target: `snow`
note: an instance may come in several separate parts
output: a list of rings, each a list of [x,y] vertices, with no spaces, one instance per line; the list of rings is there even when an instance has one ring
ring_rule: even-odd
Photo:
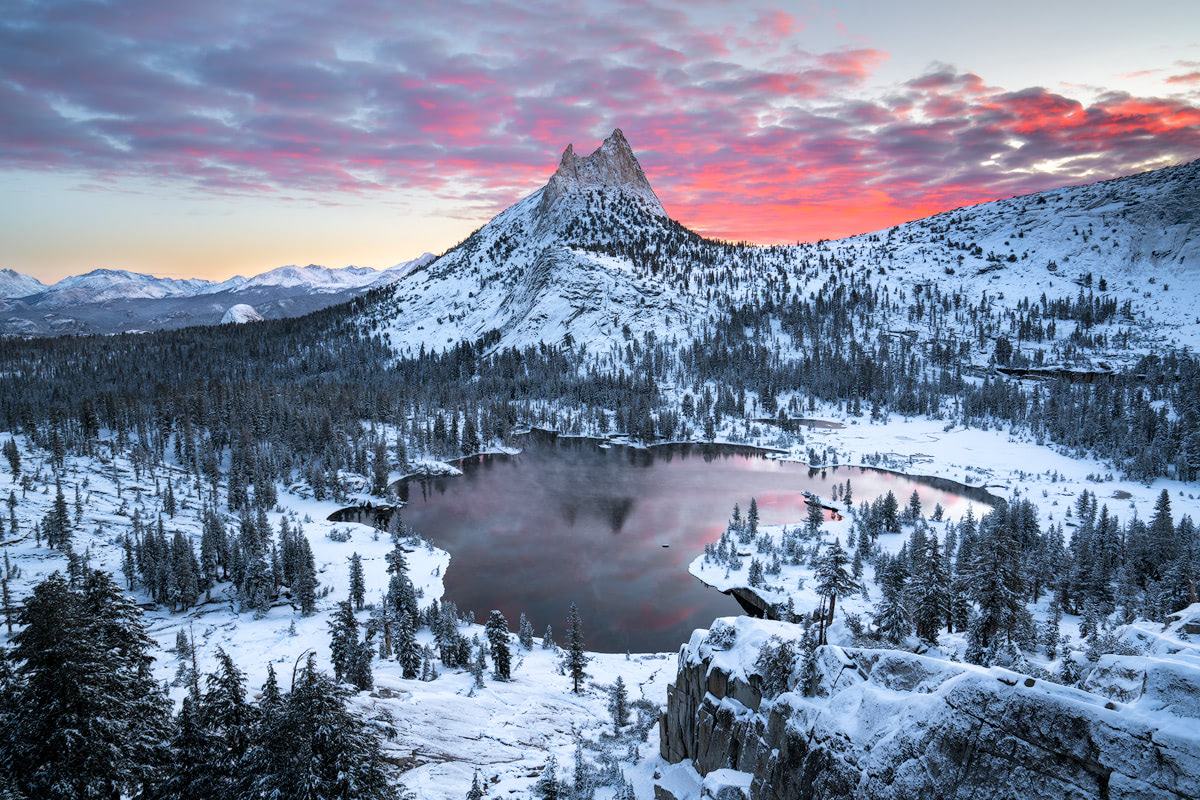
[[[0,269],[0,299],[22,298],[45,290],[45,285],[35,278],[22,274],[10,269]]]
[[[512,791],[527,792],[550,754],[569,772],[576,734],[596,748],[611,747],[607,689],[622,675],[632,702],[645,697],[660,706],[674,671],[673,654],[591,654],[584,694],[575,696],[557,666],[562,651],[541,649],[541,639],[526,653],[513,636],[513,681],[497,682],[488,675],[484,690],[473,690],[470,672],[445,671],[433,683],[402,679],[398,662],[374,662],[375,689],[353,701],[368,713],[391,717],[397,736],[385,742],[388,757],[407,769],[400,781],[424,800],[461,799],[478,767],[493,796]],[[316,500],[299,491],[280,491],[277,509],[267,516],[275,530],[285,515],[301,525],[313,552],[319,583],[317,613],[305,617],[282,598],[263,616],[240,610],[227,585],[220,585],[194,608],[178,613],[149,605],[144,620],[159,649],[153,670],[160,681],[172,681],[179,665],[171,651],[180,629],[194,636],[201,673],[214,669],[216,648],[223,648],[246,673],[251,694],[256,694],[266,677],[268,663],[274,664],[285,690],[295,664],[309,651],[317,653],[319,666],[329,669],[328,624],[335,602],[345,599],[351,553],[362,556],[368,605],[379,602],[387,585],[385,554],[392,548],[388,535],[364,524],[326,521],[345,504]],[[195,482],[178,470],[143,471],[137,479],[130,461],[103,456],[67,459],[62,475],[64,493],[74,515],[74,487],[80,486],[83,517],[75,532],[75,546],[95,566],[112,572],[121,583],[121,540],[134,510],[150,521],[159,513],[154,487],[171,477],[180,511],[163,522],[168,536],[180,529],[198,547],[201,530]],[[65,560],[57,551],[35,546],[33,529],[54,503],[54,481],[44,452],[30,450],[23,436],[16,434],[25,475],[38,475],[28,493],[7,474],[0,479],[0,501],[13,489],[18,497],[19,534],[5,537],[0,545],[22,573],[9,584],[18,599],[53,571],[65,571]],[[452,556],[428,543],[412,543],[406,558],[421,607],[444,597],[442,578]],[[657,750],[657,728],[652,726],[648,740],[638,742],[641,766],[623,765],[642,797],[651,797],[652,759]],[[482,624],[462,628],[466,637],[483,636]],[[170,695],[180,703],[186,689],[175,685]],[[431,632],[423,630],[418,641],[432,643]],[[421,467],[433,473],[440,462],[429,462]],[[452,466],[439,464],[444,474],[458,472]],[[561,638],[566,616],[563,608],[563,623],[554,626]],[[147,599],[139,592],[132,593],[140,603]],[[357,615],[365,623],[370,609]],[[8,638],[0,625],[0,643]]]
[[[624,141],[615,134],[594,155],[582,160],[569,147],[552,182],[500,214],[460,247],[436,259],[428,254],[384,271],[290,266],[214,285],[101,269],[36,291],[63,292],[63,302],[110,296],[156,297],[267,286],[306,286],[322,292],[387,284],[384,300],[364,312],[363,327],[386,336],[396,354],[441,348],[497,330],[503,347],[572,339],[600,359],[631,337],[687,340],[720,314],[779,279],[799,297],[823,291],[839,268],[827,264],[835,257],[891,289],[897,307],[882,309],[866,328],[928,340],[936,331],[907,319],[906,298],[914,285],[953,289],[1012,308],[1023,298],[1075,296],[1085,273],[1107,280],[1106,295],[1133,304],[1134,316],[1098,328],[1105,333],[1131,331],[1130,345],[1104,355],[1115,366],[1162,348],[1199,346],[1200,232],[1192,198],[1200,185],[1200,162],[1107,183],[974,206],[860,237],[762,251],[762,265],[729,256],[729,281],[712,302],[697,286],[655,275],[623,258],[568,245],[562,226],[597,198],[610,205],[629,202],[647,214],[637,225],[664,225],[657,199]],[[675,670],[674,655],[592,654],[586,693],[571,695],[554,651],[515,651],[514,680],[474,690],[469,673],[449,673],[430,683],[402,679],[395,663],[375,665],[376,688],[355,701],[367,709],[390,715],[398,730],[389,754],[407,769],[401,781],[423,798],[461,798],[479,767],[493,797],[528,790],[549,753],[568,766],[576,734],[601,747],[609,724],[605,690],[620,674],[636,697],[662,705]],[[784,442],[769,425],[727,423],[718,438],[785,449],[772,456],[807,462],[815,449],[819,465],[870,465],[953,480],[1006,497],[1028,497],[1038,504],[1044,523],[1062,522],[1081,491],[1093,491],[1123,518],[1149,517],[1159,492],[1169,490],[1176,515],[1200,516],[1195,487],[1162,478],[1145,485],[1123,480],[1100,461],[1073,457],[1021,433],[948,427],[942,420],[892,418],[878,423],[819,405],[808,412],[844,426],[803,430],[800,441]],[[300,522],[313,550],[321,587],[331,589],[308,618],[282,603],[261,617],[238,611],[225,586],[199,606],[177,615],[155,607],[146,613],[151,633],[164,649],[155,667],[159,679],[170,680],[177,666],[169,652],[180,629],[195,633],[201,670],[212,668],[216,647],[226,648],[258,687],[271,660],[286,685],[292,664],[311,649],[328,665],[328,615],[347,587],[348,557],[356,551],[364,559],[368,602],[377,602],[386,585],[383,557],[392,544],[369,526],[325,521],[341,505],[315,500],[298,486],[282,494],[270,519],[275,528],[286,514]],[[1175,685],[1199,686],[1200,653],[1187,628],[1200,625],[1200,604],[1164,628],[1140,622],[1120,630],[1122,640],[1144,648],[1146,656],[1103,657],[1087,692],[1045,685],[1011,687],[1091,714],[1114,715],[1181,736],[1195,736],[1194,690],[1173,694]],[[1006,683],[1014,674],[947,662],[964,643],[954,634],[925,657],[906,655],[903,675],[886,652],[877,656],[869,680],[839,687],[823,714],[854,740],[884,742],[904,724],[916,724],[954,682]],[[69,458],[62,481],[69,504],[78,485],[85,511],[75,539],[94,564],[119,574],[120,541],[135,508],[148,520],[158,513],[154,491],[167,472],[135,474],[129,460]],[[40,476],[27,495],[16,485],[21,534],[1,543],[23,572],[12,588],[17,596],[65,562],[58,554],[33,545],[32,529],[54,500],[47,457],[16,435],[27,470]],[[625,766],[642,799],[652,797],[652,774],[680,798],[748,786],[745,774],[722,769],[704,781],[687,764],[667,765],[657,759],[657,729],[650,730],[638,767]],[[707,658],[731,675],[746,677],[770,635],[795,635],[795,628],[739,616],[722,621],[737,632],[731,648],[717,650],[696,630],[683,658]],[[444,594],[441,580],[452,554],[414,542],[408,565],[423,606]],[[817,606],[810,567],[788,565],[756,592],[772,603]],[[199,541],[199,487],[182,471],[170,470],[182,511],[164,524]],[[689,571],[719,591],[747,586],[749,557],[741,570],[728,571],[698,554]],[[830,642],[848,643],[843,614],[868,612],[872,600],[860,596],[841,599]],[[826,520],[821,537],[846,542],[851,522]],[[458,472],[440,461],[414,464],[421,475]],[[895,553],[907,539],[907,533],[881,536],[880,547]],[[985,367],[993,344],[973,345],[970,358]],[[970,322],[950,320],[949,329],[973,338]],[[948,240],[979,244],[982,257],[951,245]],[[1067,617],[1062,630],[1077,636],[1077,620]],[[789,525],[762,529],[777,540]],[[863,575],[877,598],[870,564]],[[5,270],[3,286],[23,277]],[[846,658],[835,646],[823,658]],[[941,539],[945,523],[929,523]]]
[[[350,266],[338,269],[314,265],[302,267],[290,265],[273,269],[253,277],[238,287],[236,291],[243,291],[254,288],[265,287],[281,287],[288,288],[303,287],[313,292],[333,292],[360,288],[371,284],[377,280],[380,273],[370,268]]]
[[[239,324],[254,321],[261,321],[263,318],[253,307],[247,304],[236,304],[227,309],[221,320],[220,324]]]

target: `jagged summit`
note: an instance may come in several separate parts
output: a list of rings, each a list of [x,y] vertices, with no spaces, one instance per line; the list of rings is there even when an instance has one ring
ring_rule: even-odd
[[[565,149],[556,170],[544,189],[538,215],[543,219],[553,218],[567,199],[596,189],[623,194],[639,202],[649,213],[666,218],[666,214],[621,129],[617,128],[594,152],[587,156],[577,156],[571,143]]]

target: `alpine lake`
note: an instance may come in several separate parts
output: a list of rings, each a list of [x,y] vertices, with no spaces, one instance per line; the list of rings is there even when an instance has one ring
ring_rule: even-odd
[[[829,506],[835,484],[851,483],[854,504],[894,492],[902,508],[915,489],[928,513],[938,502],[955,520],[974,504],[978,516],[995,500],[982,490],[937,479],[912,477],[884,470],[843,466],[818,468],[768,457],[763,450],[733,445],[667,444],[645,448],[535,431],[520,437],[518,454],[476,455],[453,462],[462,476],[407,478],[392,485],[403,504],[400,517],[423,537],[452,554],[444,579],[447,599],[482,622],[493,608],[501,610],[514,630],[521,613],[526,613],[539,637],[549,624],[561,641],[570,602],[579,605],[587,649],[599,652],[673,652],[689,639],[693,629],[709,626],[715,618],[743,613],[737,601],[705,585],[687,571],[689,563],[720,537],[738,503],[744,516],[753,497],[757,501],[761,526],[802,523],[807,513],[806,491]],[[347,508],[332,518],[386,524],[386,510]]]

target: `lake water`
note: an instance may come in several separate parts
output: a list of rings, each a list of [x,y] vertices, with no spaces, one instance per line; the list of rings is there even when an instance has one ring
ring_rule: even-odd
[[[834,484],[851,480],[855,504],[894,491],[902,507],[915,488],[927,512],[940,502],[954,518],[965,512],[969,499],[894,473],[845,467],[820,470],[770,459],[748,449],[673,444],[646,450],[534,433],[521,439],[521,454],[479,456],[459,461],[463,476],[405,481],[397,487],[406,504],[401,517],[426,538],[453,555],[445,577],[446,597],[482,622],[493,607],[502,611],[515,631],[521,611],[529,616],[539,637],[549,623],[561,645],[570,601],[579,604],[587,649],[603,652],[674,652],[697,627],[708,627],[715,617],[741,613],[735,600],[703,585],[686,571],[689,563],[724,530],[736,501],[745,513],[753,496],[758,501],[761,525],[801,522],[807,511],[802,492],[808,489],[829,502]]]

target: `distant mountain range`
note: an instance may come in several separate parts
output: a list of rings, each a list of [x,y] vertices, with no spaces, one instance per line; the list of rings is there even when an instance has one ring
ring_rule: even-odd
[[[233,306],[247,306],[263,318],[289,317],[313,311],[396,281],[436,258],[428,253],[382,271],[363,267],[330,268],[316,265],[279,267],[249,278],[239,276],[223,281],[165,278],[122,270],[99,269],[46,285],[35,278],[7,269],[0,270],[0,333],[12,335],[46,335],[104,333],[172,328],[219,323]],[[242,312],[233,316],[239,320],[252,319]]]

